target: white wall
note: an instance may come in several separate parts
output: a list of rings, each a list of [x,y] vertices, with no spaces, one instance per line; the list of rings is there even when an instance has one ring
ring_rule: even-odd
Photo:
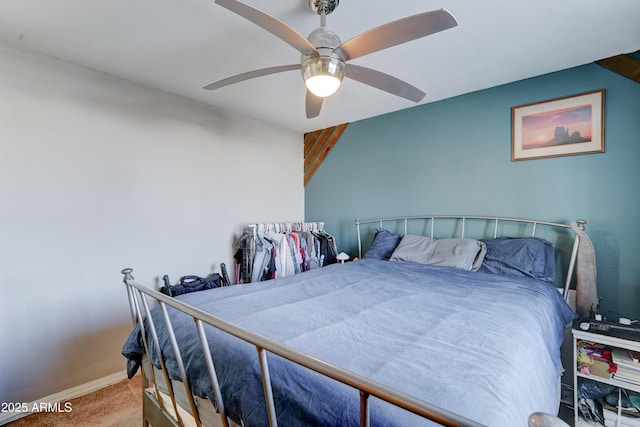
[[[126,362],[119,352],[130,326],[126,294],[119,271],[124,267],[134,267],[134,277],[140,282],[154,285],[156,278],[168,273],[174,280],[184,274],[206,274],[223,261],[232,269],[231,243],[247,222],[304,220],[303,135],[238,116],[214,111],[188,100],[47,57],[21,52],[0,44],[0,320],[0,402],[29,402],[123,370]]]

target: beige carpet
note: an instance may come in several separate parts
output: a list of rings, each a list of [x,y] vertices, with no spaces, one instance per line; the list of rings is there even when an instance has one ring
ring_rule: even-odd
[[[142,400],[141,379],[139,375],[130,380],[126,380],[99,390],[90,394],[69,401],[71,405],[69,412],[45,412],[33,414],[10,423],[5,426],[10,427],[20,427],[27,426],[50,427],[138,427],[142,425]],[[61,409],[65,409],[65,403],[61,403]]]

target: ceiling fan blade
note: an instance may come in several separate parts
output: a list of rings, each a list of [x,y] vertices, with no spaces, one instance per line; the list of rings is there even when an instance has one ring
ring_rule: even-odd
[[[382,72],[365,67],[352,64],[346,64],[345,71],[345,76],[352,79],[395,95],[416,102],[421,101],[426,95],[423,91],[397,78]]]
[[[292,65],[287,65],[271,67],[252,71],[240,74],[215,82],[204,87],[203,89],[212,90],[232,84],[251,79],[267,75],[283,72],[294,70],[300,70],[300,64],[290,64]]]
[[[334,51],[342,57],[346,61],[410,41],[453,27],[457,26],[457,20],[450,12],[445,9],[440,9],[411,16],[394,21],[388,23],[372,29],[353,38],[347,41]]]
[[[308,119],[314,118],[319,116],[323,101],[323,98],[316,96],[307,90],[306,95],[306,100],[305,104],[306,108],[306,115]]]
[[[215,3],[241,16],[268,31],[281,39],[299,51],[300,53],[308,55],[317,53],[316,48],[303,36],[283,22],[261,11],[250,6],[235,0],[215,0]]]

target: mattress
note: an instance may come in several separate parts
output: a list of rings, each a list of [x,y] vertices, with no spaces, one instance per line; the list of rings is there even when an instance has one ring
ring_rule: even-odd
[[[565,326],[575,315],[550,283],[529,278],[505,276],[404,262],[362,260],[357,262],[333,265],[282,279],[221,288],[179,296],[183,302],[308,354],[489,426],[526,426],[528,416],[534,412],[556,413],[558,407],[557,386],[561,371],[560,352]],[[287,426],[329,425],[359,425],[359,394],[356,390],[271,354],[268,358],[278,423]],[[227,412],[233,421],[249,426],[268,425],[256,348],[208,326],[207,333]],[[193,393],[215,401],[192,317],[168,307]],[[371,426],[433,425],[428,421],[379,400],[371,399]],[[125,343],[123,353],[129,360],[132,374],[143,350],[140,333],[136,326]],[[180,378],[159,313],[153,315],[171,378]],[[155,352],[151,351],[151,359],[159,366]]]

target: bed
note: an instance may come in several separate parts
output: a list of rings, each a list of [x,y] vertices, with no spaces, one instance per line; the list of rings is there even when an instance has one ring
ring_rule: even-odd
[[[453,425],[458,426],[526,426],[529,415],[535,412],[557,413],[559,401],[560,349],[567,324],[577,317],[566,301],[573,285],[581,244],[589,239],[583,231],[584,221],[568,224],[495,217],[449,216],[419,216],[356,221],[358,261],[328,266],[282,279],[220,288],[170,298],[134,281],[131,269],[122,270],[135,326],[123,347],[130,377],[142,365],[146,384],[144,394],[144,419],[153,425],[336,426],[364,425],[387,426]],[[537,266],[531,272],[502,260],[517,253]],[[417,243],[429,243],[430,261],[411,259]],[[474,258],[465,251],[474,244],[481,248]],[[473,265],[481,251],[483,258],[479,266]],[[389,236],[397,241],[389,252]],[[447,264],[454,253],[454,265]]]

